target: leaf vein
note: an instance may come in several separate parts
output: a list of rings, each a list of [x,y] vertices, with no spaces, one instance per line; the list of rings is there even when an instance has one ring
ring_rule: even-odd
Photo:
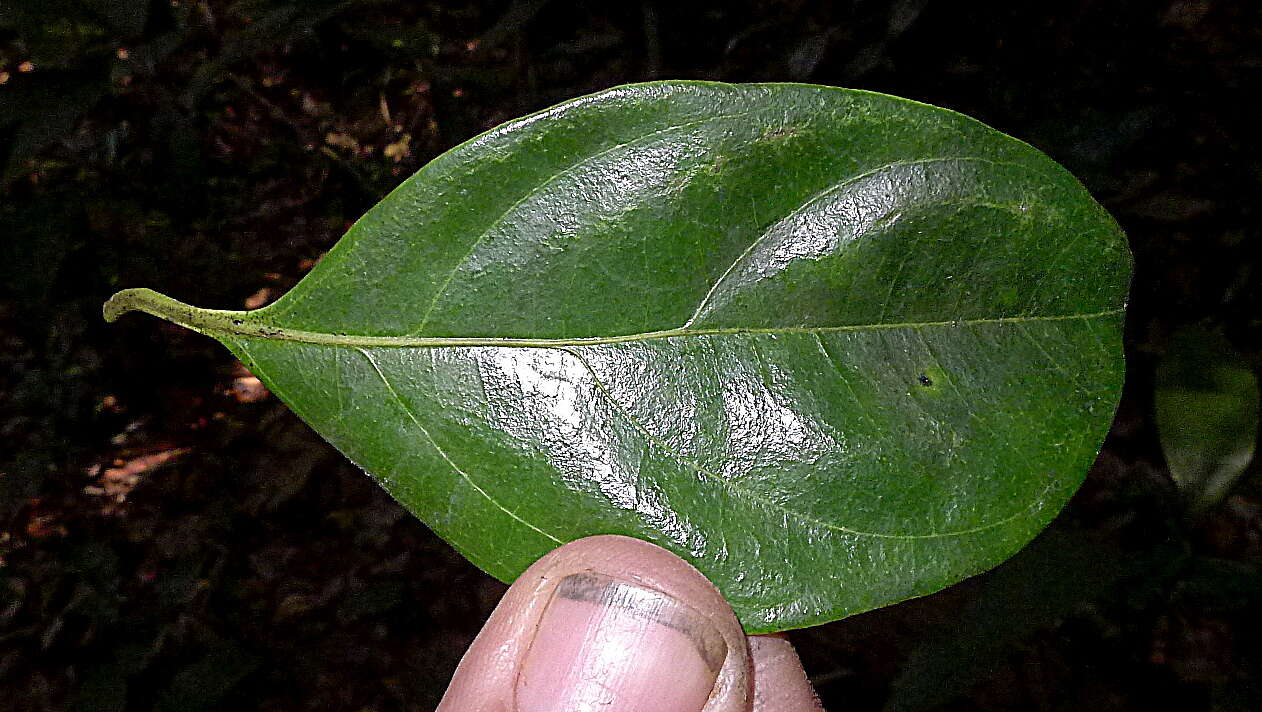
[[[864,179],[894,168],[952,162],[973,162],[986,163],[998,166],[1024,168],[1016,163],[995,161],[987,158],[972,156],[941,156],[930,158],[889,162],[850,177],[838,183],[833,184],[807,197],[789,212],[769,226],[759,234],[741,254],[736,257],[710,287],[690,317],[686,320],[681,328],[687,328],[701,316],[720,286],[772,232],[774,228],[800,213],[806,208],[830,195]]]
[[[711,116],[662,128],[627,141],[613,145],[565,166],[534,186],[506,209],[496,218],[475,238],[466,252],[450,271],[430,302],[418,326],[409,330],[409,334],[417,335],[422,333],[438,303],[448,290],[456,275],[477,249],[497,227],[520,206],[537,195],[561,177],[572,174],[576,169],[590,164],[616,151],[640,144],[657,137],[703,124],[748,116],[757,110],[751,110],[730,114]]]
[[[513,519],[558,544],[563,543],[562,540],[544,531],[505,507],[482,488],[462,469],[454,462],[421,423],[413,411],[401,397],[371,354],[364,348],[356,349],[364,356],[402,411],[425,437],[444,461],[468,484],[490,503]]]
[[[385,336],[319,332],[281,328],[248,320],[248,312],[209,310],[193,310],[182,307],[172,307],[160,302],[145,302],[134,307],[198,332],[213,336],[228,335],[266,340],[289,341],[331,346],[385,348],[448,348],[493,346],[535,348],[556,348],[643,342],[660,339],[723,335],[774,335],[860,332],[881,330],[947,328],[973,326],[1101,319],[1124,314],[1124,306],[1095,312],[1048,315],[1032,315],[911,322],[852,324],[813,327],[808,326],[707,328],[703,329],[674,329],[610,336],[558,338]]]

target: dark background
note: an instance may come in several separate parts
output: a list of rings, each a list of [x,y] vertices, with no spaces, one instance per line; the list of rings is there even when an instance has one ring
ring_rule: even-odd
[[[1181,0],[969,3],[770,0],[280,2],[213,0],[0,1],[0,709],[103,709],[428,710],[435,704],[459,657],[504,588],[467,564],[312,433],[212,341],[144,317],[104,325],[99,306],[117,288],[146,285],[200,306],[258,306],[288,289],[354,220],[403,178],[449,147],[504,120],[613,84],[657,78],[805,81],[889,92],[962,111],[1037,146],[1077,174],[1126,229],[1137,261],[1128,329],[1128,381],[1115,426],[1086,484],[1051,529],[1011,563],[939,594],[794,635],[808,669],[831,709],[968,710],[1262,710],[1262,477],[1249,478],[1203,517],[1188,522],[1160,453],[1151,414],[1153,370],[1175,328],[1198,323],[1218,327],[1255,365],[1260,362],[1259,211],[1262,183],[1256,102],[1262,88],[1262,17],[1253,1]]]

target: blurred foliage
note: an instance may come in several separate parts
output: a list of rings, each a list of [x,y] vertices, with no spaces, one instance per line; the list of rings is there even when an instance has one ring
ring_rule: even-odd
[[[1164,462],[1152,412],[1157,365],[1173,333],[1188,324],[1213,323],[1255,369],[1262,361],[1261,147],[1248,111],[1262,87],[1262,8],[1254,4],[1180,0],[1037,4],[773,0],[582,2],[574,0],[313,0],[46,0],[0,6],[0,709],[431,709],[458,659],[503,588],[470,567],[315,436],[209,340],[135,320],[104,327],[99,304],[117,288],[147,284],[188,302],[232,308],[264,303],[293,284],[364,210],[440,151],[506,119],[612,84],[662,77],[815,82],[890,92],[957,109],[1032,143],[1072,169],[1128,230],[1137,264],[1128,328],[1128,382],[1114,428],[1087,482],[1052,530],[1010,563],[942,593],[794,635],[802,655],[830,708],[1016,710],[1261,710],[1262,481],[1248,475],[1194,521]]]
[[[1262,397],[1256,375],[1250,366],[1219,333],[1203,328],[1189,327],[1176,332],[1157,367],[1154,403],[1156,424],[1166,462],[1173,478],[1188,501],[1189,515],[1195,517],[1212,508],[1228,494],[1240,478],[1248,473],[1259,435],[1259,402]]]

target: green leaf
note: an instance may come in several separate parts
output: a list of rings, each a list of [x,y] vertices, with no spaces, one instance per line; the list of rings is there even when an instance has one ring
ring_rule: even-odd
[[[506,581],[558,544],[595,533],[625,534],[653,541],[687,558],[719,586],[751,633],[813,625],[930,592],[1002,562],[1044,527],[1080,483],[1110,423],[1122,380],[1120,334],[1131,260],[1121,231],[1072,176],[1036,150],[959,114],[885,95],[816,86],[666,82],[613,88],[506,124],[443,154],[370,210],[298,286],[268,307],[253,312],[201,311],[144,289],[121,292],[105,308],[109,320],[132,308],[148,311],[221,340],[304,419],[474,563]]]
[[[1257,377],[1250,366],[1219,333],[1196,327],[1188,327],[1175,334],[1157,370],[1154,398],[1155,415],[1161,447],[1172,476],[1187,500],[1189,516],[1195,517],[1209,510],[1228,494],[1252,461],[1259,432],[1259,390]]]

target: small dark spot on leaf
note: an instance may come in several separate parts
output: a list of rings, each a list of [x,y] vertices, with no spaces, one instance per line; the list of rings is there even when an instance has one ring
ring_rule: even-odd
[[[232,322],[234,325],[239,326],[243,324],[243,321],[240,319],[233,319]]]
[[[797,127],[788,126],[784,126],[766,131],[762,136],[762,140],[766,140],[793,137],[798,133]]]
[[[929,376],[925,374],[920,374],[917,380],[920,385],[928,387],[933,385],[933,381]]]

